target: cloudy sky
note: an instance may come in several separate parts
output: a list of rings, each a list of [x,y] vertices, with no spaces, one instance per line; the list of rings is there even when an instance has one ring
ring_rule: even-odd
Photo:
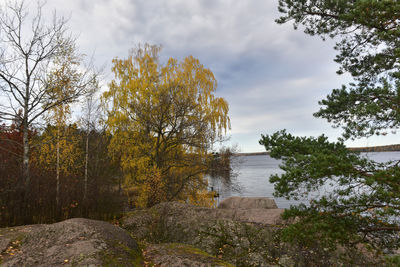
[[[317,37],[306,36],[301,30],[295,31],[291,25],[278,25],[273,21],[280,15],[277,11],[277,1],[273,0],[106,0],[90,1],[86,0],[46,0],[45,13],[57,10],[57,14],[69,17],[69,28],[72,33],[79,36],[78,43],[81,51],[89,55],[94,54],[96,66],[105,66],[104,84],[113,78],[110,70],[112,59],[116,57],[123,58],[127,57],[129,49],[140,43],[162,44],[162,60],[171,57],[181,59],[191,54],[214,72],[218,82],[217,95],[223,97],[229,102],[231,123],[230,144],[237,145],[243,153],[265,150],[258,143],[261,134],[269,134],[284,128],[296,135],[317,136],[323,133],[335,140],[340,134],[340,130],[334,129],[324,120],[313,118],[312,113],[318,110],[318,101],[325,97],[331,90],[350,80],[348,76],[338,76],[335,72],[339,66],[332,61],[335,55],[332,41],[324,42]],[[348,142],[348,146],[367,146],[396,143],[395,135]]]

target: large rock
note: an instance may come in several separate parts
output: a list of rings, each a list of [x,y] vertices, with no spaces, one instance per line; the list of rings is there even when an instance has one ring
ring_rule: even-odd
[[[122,222],[122,227],[126,229],[140,239],[146,238],[154,239],[151,235],[157,235],[157,239],[163,238],[168,242],[183,242],[194,241],[198,233],[205,225],[208,226],[217,222],[226,220],[241,223],[249,223],[263,225],[265,226],[283,224],[283,220],[280,218],[285,209],[219,209],[195,206],[178,202],[165,202],[155,206],[148,210],[140,210],[132,213],[124,218]],[[164,237],[159,235],[165,235]]]
[[[233,265],[223,261],[219,259],[208,254],[207,253],[192,246],[184,244],[172,243],[168,243],[164,244],[154,244],[148,245],[144,252],[145,256],[145,260],[154,264],[159,267],[175,267],[188,266],[221,267],[233,267]]]
[[[274,231],[279,228],[279,224],[284,223],[280,217],[283,211],[282,209],[221,209],[200,207],[178,202],[165,202],[146,210],[138,210],[127,215],[122,221],[122,227],[126,229],[138,240],[153,243],[182,243],[194,246],[212,255],[223,256],[224,260],[239,266],[271,266],[266,263],[266,259],[271,252],[258,244],[271,243],[274,250]],[[210,266],[200,264],[186,265],[190,259],[185,257],[160,253],[166,249],[163,246],[148,250],[149,255],[165,255],[157,256],[155,262],[159,263],[167,259],[169,263],[179,262],[184,266]],[[222,247],[228,243],[230,247]],[[251,256],[248,251],[252,251]],[[243,253],[247,253],[245,258]],[[179,259],[174,260],[177,256]]]
[[[348,262],[354,262],[354,266],[381,266],[373,259],[366,260],[364,256],[355,250],[344,251],[347,255],[340,251],[334,252],[326,251],[324,246],[317,243],[312,247],[308,249],[301,245],[284,243],[278,234],[286,222],[279,218],[283,210],[277,209],[254,208],[248,209],[239,208],[231,209],[220,209],[199,207],[177,202],[165,202],[148,209],[135,211],[128,214],[121,222],[122,227],[128,230],[137,240],[141,240],[144,244],[153,243],[144,249],[145,259],[160,266],[219,266],[225,264],[220,259],[237,266],[255,266],[260,267],[283,266],[339,266],[343,265],[341,261]],[[208,255],[202,254],[204,250]]]
[[[1,233],[9,239],[8,245],[2,246],[1,256],[2,266],[102,266],[106,265],[111,266],[139,266],[142,261],[142,257],[141,252],[136,242],[127,232],[120,228],[106,222],[77,218],[48,225],[24,226],[22,227],[1,229]],[[12,232],[12,235],[7,235],[7,232]]]
[[[274,199],[272,199],[265,197],[231,197],[224,200],[219,204],[218,208],[221,209],[276,209],[278,208],[276,204]]]
[[[126,229],[136,237],[141,240],[143,239],[152,242],[174,242],[185,243],[199,246],[206,249],[206,244],[199,244],[203,242],[199,233],[205,233],[208,228],[217,225],[223,221],[235,228],[234,224],[246,224],[250,223],[256,225],[268,226],[282,224],[284,223],[281,217],[284,209],[221,209],[200,207],[178,202],[166,202],[157,205],[150,209],[146,210],[138,210],[125,217],[122,222],[122,227]]]

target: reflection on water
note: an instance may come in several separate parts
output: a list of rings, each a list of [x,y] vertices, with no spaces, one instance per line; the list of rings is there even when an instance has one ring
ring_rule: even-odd
[[[237,177],[232,179],[232,183],[226,183],[210,178],[210,187],[219,193],[219,201],[231,196],[260,197],[268,197],[273,198],[274,187],[269,181],[269,176],[275,174],[282,174],[283,172],[279,167],[280,161],[274,159],[267,155],[253,155],[251,156],[240,156],[234,159],[233,165],[236,166]],[[385,161],[400,159],[400,152],[394,151],[396,152],[379,152],[363,153],[363,155],[373,160],[380,162],[387,162]],[[300,203],[300,201],[287,200],[283,198],[274,198],[279,208],[288,208],[292,205]]]

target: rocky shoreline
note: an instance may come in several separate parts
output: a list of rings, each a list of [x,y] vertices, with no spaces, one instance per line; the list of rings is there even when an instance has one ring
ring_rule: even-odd
[[[46,225],[33,225],[5,228],[0,229],[0,266],[160,266],[167,267],[190,266],[311,266],[335,266],[337,258],[336,252],[328,252],[318,247],[306,249],[287,244],[278,238],[277,232],[287,223],[281,219],[282,209],[278,209],[274,200],[266,198],[248,198],[232,197],[221,202],[218,208],[199,207],[179,202],[168,202],[159,204],[149,209],[127,212],[123,218],[114,224],[101,221],[77,218]],[[366,261],[360,256],[357,260],[361,267]]]
[[[277,209],[274,201],[264,198],[243,199],[239,198],[232,198],[222,202],[219,208],[210,208],[198,207],[178,202],[162,203],[150,210],[140,210],[128,213],[121,221],[120,227],[106,222],[79,218],[71,219],[57,223],[45,225],[33,225],[5,228],[0,229],[0,266],[144,266],[149,265],[150,261],[157,266],[197,266],[198,264],[206,266],[233,266],[217,257],[211,255],[195,246],[195,237],[205,225],[217,221],[222,221],[276,224],[280,222],[281,209]],[[141,248],[136,240],[142,240]],[[160,227],[165,227],[163,234]],[[161,243],[162,239],[169,243]],[[157,232],[163,236],[156,236]],[[156,225],[160,222],[164,225]],[[149,239],[154,243],[149,243]]]

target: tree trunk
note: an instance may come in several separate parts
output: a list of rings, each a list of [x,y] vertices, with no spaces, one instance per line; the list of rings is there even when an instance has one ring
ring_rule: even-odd
[[[87,194],[88,176],[88,169],[89,151],[89,135],[90,131],[89,126],[88,124],[88,130],[86,137],[86,143],[85,160],[85,170],[84,187],[84,191],[83,202],[86,203],[87,198]]]
[[[29,162],[29,155],[30,151],[29,146],[29,138],[28,134],[29,134],[28,130],[27,119],[24,119],[23,126],[23,163],[22,167],[23,171],[23,177],[25,185],[25,190],[28,191],[30,186],[30,181]]]
[[[58,215],[60,211],[60,143],[59,145],[60,139],[60,127],[58,124],[57,128],[56,155],[56,214]]]
[[[21,204],[22,204],[20,208],[23,215],[23,224],[27,224],[31,223],[30,213],[31,186],[29,164],[30,151],[29,142],[29,138],[28,119],[25,114],[22,122],[23,140],[23,158],[22,167],[23,189],[22,194],[23,196]]]

